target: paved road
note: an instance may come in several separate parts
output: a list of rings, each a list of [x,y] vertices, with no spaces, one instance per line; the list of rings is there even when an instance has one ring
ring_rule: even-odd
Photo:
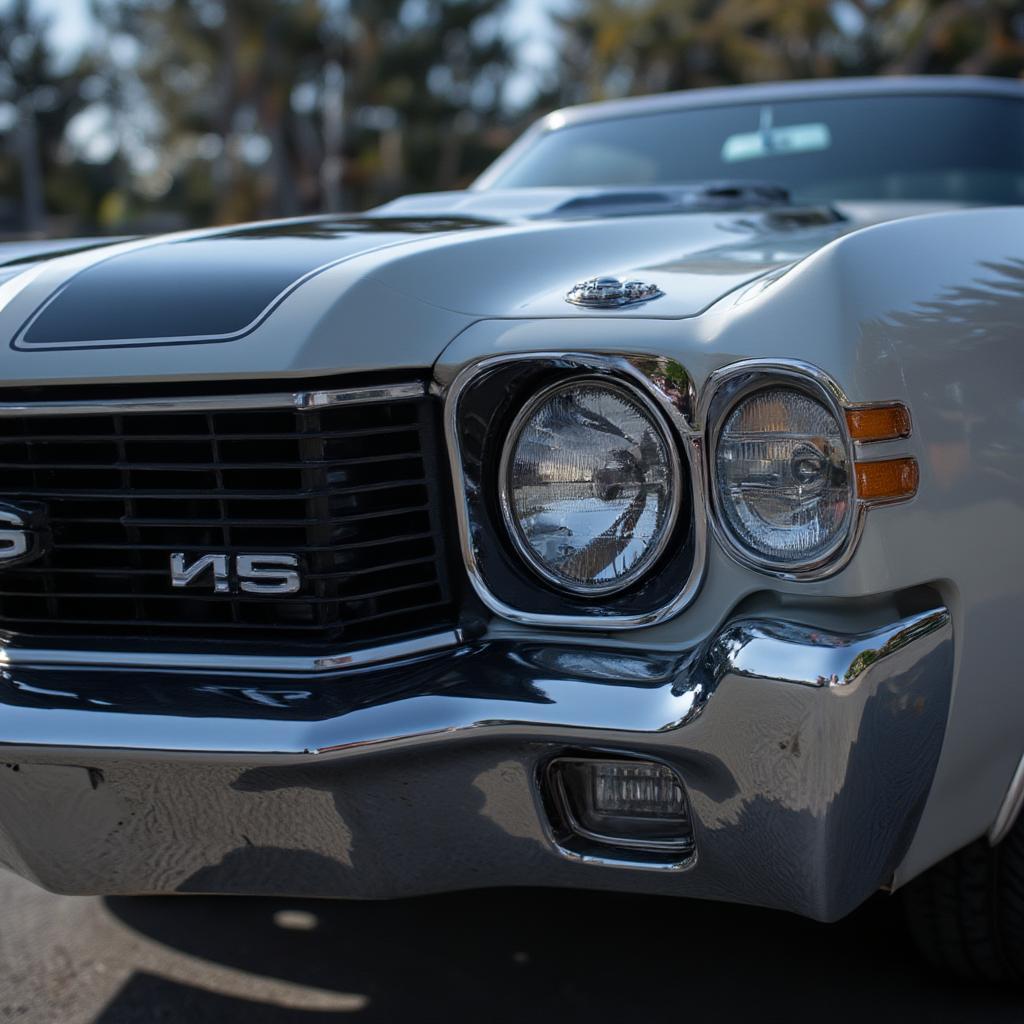
[[[206,898],[97,899],[53,896],[0,871],[0,1021],[116,1024],[154,1022],[274,1024],[312,1022],[514,1021],[518,1024],[587,1022],[804,1021],[1021,1022],[1024,1018],[1024,996],[934,976],[918,963],[905,939],[893,899],[881,897],[838,926],[825,927],[780,914],[702,903],[540,890],[475,893],[382,904]]]

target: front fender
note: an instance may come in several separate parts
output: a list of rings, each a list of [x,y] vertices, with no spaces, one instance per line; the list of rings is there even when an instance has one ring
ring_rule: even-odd
[[[701,316],[680,320],[624,318],[599,313],[585,319],[478,321],[455,339],[434,369],[442,389],[466,363],[499,352],[555,350],[633,352],[671,356],[686,368],[699,392],[713,371],[743,358],[796,359],[817,365],[837,382],[851,402],[905,401],[912,413],[913,433],[909,440],[871,445],[864,458],[914,454],[922,470],[918,495],[909,503],[870,510],[858,550],[840,573],[813,584],[778,581],[736,565],[711,540],[705,586],[693,605],[671,622],[632,635],[631,642],[685,642],[709,633],[736,604],[760,594],[789,603],[820,602],[840,616],[856,616],[856,599],[875,599],[926,583],[939,591],[953,615],[957,659],[950,714],[938,771],[917,834],[895,878],[900,884],[987,831],[996,818],[1024,746],[1024,694],[1013,640],[1024,595],[1024,443],[1024,209],[966,210],[916,216],[855,231],[827,245],[796,265],[729,294]]]

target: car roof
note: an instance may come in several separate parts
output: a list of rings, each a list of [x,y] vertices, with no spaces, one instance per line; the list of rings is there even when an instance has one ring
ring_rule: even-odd
[[[767,103],[791,100],[890,95],[980,95],[1024,99],[1024,84],[1018,80],[976,76],[879,76],[866,78],[818,79],[695,89],[586,104],[557,110],[541,120],[540,126],[549,130],[579,123],[682,109],[745,103]]]

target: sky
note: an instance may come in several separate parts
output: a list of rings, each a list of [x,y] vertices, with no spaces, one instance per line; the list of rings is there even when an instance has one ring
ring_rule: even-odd
[[[50,35],[52,41],[57,48],[70,55],[78,52],[88,36],[90,21],[88,11],[88,0],[35,0],[34,7],[52,20]]]
[[[555,33],[548,14],[554,10],[564,10],[573,0],[510,0],[510,9],[505,21],[505,30],[516,49],[520,68],[507,84],[506,99],[513,106],[525,105],[533,98],[538,78],[551,68],[555,60]],[[56,49],[71,58],[81,51],[89,36],[91,23],[87,0],[34,0],[35,9],[51,18],[50,37]]]

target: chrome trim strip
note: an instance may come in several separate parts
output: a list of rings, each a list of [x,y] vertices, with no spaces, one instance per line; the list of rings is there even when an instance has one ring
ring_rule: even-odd
[[[596,650],[576,644],[576,655],[564,666],[535,666],[516,655],[514,665],[534,680],[563,682],[542,687],[546,700],[536,701],[536,691],[482,695],[475,684],[466,692],[449,686],[449,675],[471,681],[480,668],[472,660],[458,668],[450,663],[441,677],[430,677],[422,690],[396,700],[323,719],[316,716],[283,720],[261,703],[251,707],[248,714],[228,720],[212,714],[180,716],[149,712],[137,703],[125,711],[86,702],[77,709],[14,706],[0,690],[0,747],[111,748],[124,754],[133,751],[191,754],[292,755],[304,761],[316,756],[357,756],[370,748],[391,749],[407,742],[447,742],[457,735],[496,736],[532,732],[549,740],[559,733],[577,749],[659,760],[658,744],[686,746],[687,727],[708,711],[719,687],[728,680],[744,679],[792,687],[788,701],[810,708],[831,697],[849,708],[857,704],[842,699],[877,676],[888,680],[892,655],[910,650],[915,664],[945,645],[952,665],[952,628],[948,610],[938,607],[864,633],[848,634],[779,620],[749,619],[731,621],[699,647],[667,655],[674,660],[664,673],[625,661],[618,674],[588,672],[587,658]],[[902,659],[892,667],[911,687],[949,685],[940,673],[908,672]],[[945,722],[946,706],[937,700],[926,705],[924,721]],[[712,730],[699,730],[693,735],[719,745],[722,737]],[[837,688],[826,683],[833,676],[843,680],[849,675],[854,686]],[[756,746],[747,752],[760,764],[766,753]],[[771,715],[783,717],[783,702],[771,702]],[[836,763],[842,780],[847,769],[845,756]],[[695,816],[694,787],[687,790]],[[487,643],[479,647],[486,665]],[[825,705],[841,716],[839,705]],[[660,656],[655,648],[644,655]]]
[[[858,634],[838,634],[772,619],[740,619],[723,628],[709,647],[711,665],[726,665],[733,674],[807,687],[840,691],[854,687],[873,666],[931,635],[942,633],[944,641],[952,638],[952,616],[944,605],[915,614],[876,630]]]
[[[696,848],[692,848],[681,861],[634,860],[604,856],[591,852],[587,853],[577,852],[555,844],[556,851],[567,859],[581,864],[617,868],[624,868],[636,871],[671,872],[676,873],[688,871],[695,867],[698,861],[698,853]]]
[[[1023,755],[1015,771],[996,817],[988,833],[988,842],[994,847],[1006,837],[1018,818],[1024,804],[1024,757]]]
[[[374,665],[447,649],[461,645],[464,639],[462,630],[457,629],[333,655],[305,657],[296,656],[195,654],[140,651],[86,651],[67,649],[41,649],[0,646],[0,667],[41,667],[149,669],[171,672],[216,672],[220,673],[317,675]]]
[[[423,381],[398,384],[317,391],[286,392],[262,394],[256,393],[210,396],[155,397],[121,401],[100,399],[75,402],[42,402],[34,403],[0,402],[0,417],[35,417],[61,415],[121,414],[172,412],[212,412],[285,408],[291,408],[301,411],[352,405],[420,398],[428,392]]]
[[[690,377],[684,372],[685,380],[668,384],[668,377],[650,372],[668,363],[665,357],[546,351],[518,353],[489,357],[469,365],[460,371],[447,389],[444,412],[445,430],[456,500],[456,513],[461,549],[466,570],[475,592],[490,610],[505,618],[522,624],[597,631],[616,631],[657,624],[675,616],[694,599],[703,581],[707,556],[707,529],[705,476],[702,432],[693,427],[694,391]],[[473,541],[458,434],[458,405],[462,394],[477,376],[496,366],[523,361],[537,362],[552,361],[577,364],[581,370],[610,370],[639,384],[669,418],[683,441],[681,457],[689,468],[694,528],[693,538],[694,556],[689,576],[673,599],[659,609],[632,616],[596,616],[539,614],[509,606],[490,591],[481,574]]]

